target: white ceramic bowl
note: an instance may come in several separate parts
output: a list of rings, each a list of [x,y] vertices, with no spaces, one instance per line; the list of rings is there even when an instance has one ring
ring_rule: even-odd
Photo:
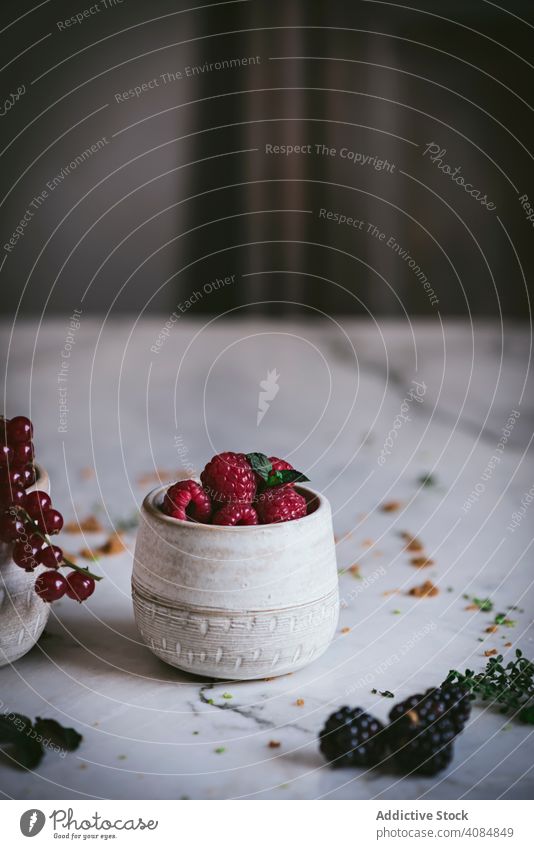
[[[42,601],[34,590],[34,584],[37,577],[45,568],[40,566],[31,573],[27,573],[13,562],[11,557],[13,545],[0,542],[0,668],[17,660],[29,651],[34,645],[43,631],[49,616],[50,605]],[[28,492],[35,490],[50,492],[50,484],[48,475],[42,467],[36,464],[37,478],[35,484],[28,488]]]
[[[316,509],[305,517],[290,522],[267,525],[231,527],[184,522],[164,515],[159,508],[166,488],[161,486],[148,494],[143,502],[134,560],[132,591],[136,621],[143,641],[160,658],[171,665],[202,676],[241,680],[281,675],[303,667],[321,655],[331,642],[337,625],[339,606],[337,571],[330,505],[325,497],[306,488],[297,488]]]

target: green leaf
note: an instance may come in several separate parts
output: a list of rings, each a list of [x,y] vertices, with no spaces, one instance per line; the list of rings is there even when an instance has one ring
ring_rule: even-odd
[[[250,452],[246,456],[254,472],[256,472],[263,480],[267,481],[270,473],[272,472],[272,465],[269,459],[266,455],[259,452]]]
[[[292,469],[290,470],[278,470],[269,475],[267,479],[267,486],[271,487],[283,484],[298,482],[306,482],[310,479],[301,472]]]

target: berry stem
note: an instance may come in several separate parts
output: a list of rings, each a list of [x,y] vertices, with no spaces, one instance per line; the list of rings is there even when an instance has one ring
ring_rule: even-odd
[[[102,576],[98,576],[90,571],[89,568],[80,566],[64,557],[61,565],[74,569],[76,571],[80,572],[96,581],[102,580]],[[34,521],[24,508],[16,507],[15,509],[20,517],[23,521],[34,525]],[[48,536],[39,530],[36,524],[34,530],[32,526],[32,533],[34,533],[49,545],[53,545],[52,544]]]

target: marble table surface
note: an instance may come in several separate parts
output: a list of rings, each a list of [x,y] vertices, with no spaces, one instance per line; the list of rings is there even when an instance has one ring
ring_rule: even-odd
[[[81,748],[65,757],[49,752],[35,771],[28,774],[0,761],[0,790],[6,797],[45,799],[119,798],[388,799],[531,798],[534,787],[531,728],[476,706],[450,769],[434,778],[404,778],[378,771],[331,770],[318,752],[317,734],[329,713],[342,704],[361,705],[384,720],[394,701],[378,694],[389,689],[399,699],[440,682],[450,668],[482,670],[487,660],[483,652],[496,648],[510,660],[517,646],[534,655],[531,528],[532,468],[528,451],[533,431],[533,395],[528,373],[530,338],[526,327],[493,323],[362,321],[302,322],[190,320],[184,314],[159,338],[167,319],[95,320],[81,315],[79,328],[69,331],[69,320],[42,323],[28,321],[2,327],[2,352],[7,362],[8,415],[30,411],[36,426],[37,455],[50,473],[54,498],[67,520],[97,512],[105,532],[61,535],[69,553],[100,544],[113,527],[125,527],[126,550],[94,565],[105,576],[92,599],[82,607],[64,600],[54,605],[46,632],[30,653],[13,666],[0,669],[1,710],[54,718],[84,734]],[[306,670],[276,679],[242,683],[199,680],[159,662],[139,641],[132,613],[130,582],[136,511],[145,491],[185,470],[191,475],[216,450],[261,450],[291,459],[333,503],[342,609],[336,637],[328,652]],[[434,565],[421,569],[412,566],[400,533],[418,535]],[[258,426],[258,395],[269,370],[276,369],[278,391]],[[67,409],[60,420],[58,374],[67,359]],[[407,592],[429,578],[440,590],[435,597],[417,598]],[[470,610],[467,597],[492,597],[494,614]],[[515,624],[487,634],[495,612],[506,612]]]

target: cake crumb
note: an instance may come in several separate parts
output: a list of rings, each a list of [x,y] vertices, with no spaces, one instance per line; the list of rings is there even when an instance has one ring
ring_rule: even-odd
[[[300,707],[304,706],[305,702],[304,699],[300,698],[298,698],[295,703],[296,706]]]
[[[409,532],[402,532],[401,535],[405,542],[405,549],[409,551],[423,551],[424,547],[420,540]]]
[[[495,649],[489,649],[484,651],[484,655],[487,657],[489,657],[497,654],[497,649],[493,648]]]
[[[281,745],[280,741],[274,740],[270,740],[268,744],[268,747],[272,749],[275,749],[280,747]]]
[[[494,633],[498,631],[498,626],[496,625],[489,625],[485,630],[486,633]]]
[[[341,633],[344,634],[346,634],[350,632],[351,630],[351,628],[346,626],[341,629]]]
[[[120,553],[126,549],[126,547],[122,538],[121,534],[116,532],[110,535],[104,543],[94,549],[85,548],[80,551],[80,556],[81,556],[87,559],[97,559],[101,556],[108,556]]]
[[[380,508],[382,512],[395,512],[399,510],[402,506],[402,502],[394,500],[383,503]]]
[[[79,534],[85,532],[102,532],[104,529],[98,518],[94,515],[88,515],[85,519],[79,520],[74,520],[65,524],[63,531],[68,533]]]
[[[422,584],[412,588],[408,591],[408,595],[414,596],[419,598],[424,597],[436,596],[439,592],[439,588],[432,583],[433,582],[427,580]]]
[[[414,567],[421,568],[425,568],[434,565],[434,561],[430,558],[424,556],[419,556],[411,558],[410,562]]]

